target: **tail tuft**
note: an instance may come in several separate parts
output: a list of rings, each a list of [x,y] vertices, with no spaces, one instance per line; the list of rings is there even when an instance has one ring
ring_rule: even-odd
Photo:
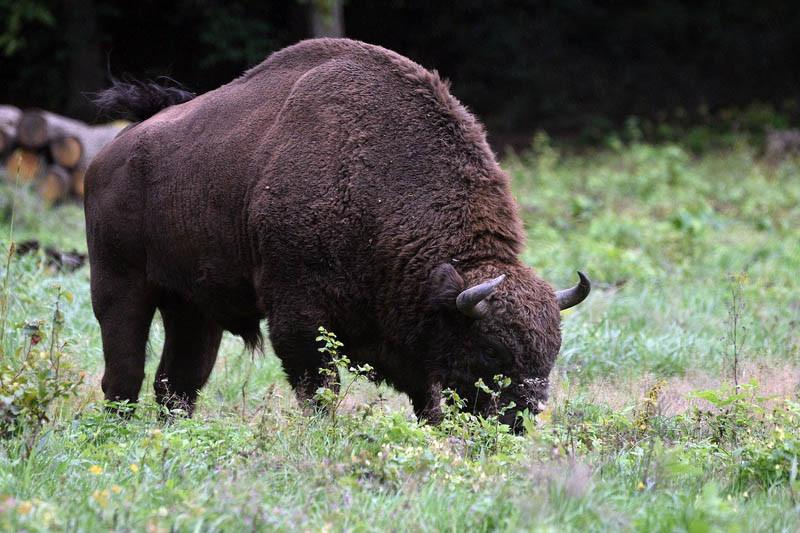
[[[179,87],[173,80],[162,76],[158,81],[122,80],[112,79],[112,86],[95,94],[92,99],[101,114],[114,118],[123,118],[135,121],[142,121],[154,115],[163,109],[193,99],[196,95]]]

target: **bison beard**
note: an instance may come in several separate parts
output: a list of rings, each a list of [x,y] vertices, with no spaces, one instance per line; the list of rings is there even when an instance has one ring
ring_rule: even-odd
[[[504,374],[513,380],[500,399],[535,413],[546,399],[548,376],[561,345],[559,309],[579,303],[589,292],[588,280],[558,294],[517,258],[523,246],[522,225],[505,176],[487,144],[482,126],[452,95],[438,75],[389,50],[345,39],[308,40],[276,53],[228,85],[186,101],[187,93],[148,84],[118,84],[99,96],[101,103],[144,120],[126,130],[93,161],[86,177],[86,213],[93,309],[101,327],[106,368],[101,384],[107,399],[136,401],[144,375],[145,346],[155,309],[162,314],[166,338],[155,382],[156,398],[164,405],[192,411],[197,394],[212,370],[223,330],[242,336],[251,347],[260,342],[259,321],[267,317],[271,344],[300,400],[308,400],[324,381],[317,369],[324,363],[314,341],[319,325],[337,333],[353,361],[372,364],[379,376],[410,397],[417,415],[436,422],[443,388],[455,389],[474,411],[489,414],[495,407],[474,385],[479,377],[491,384],[493,375]],[[504,419],[514,424],[516,409]]]

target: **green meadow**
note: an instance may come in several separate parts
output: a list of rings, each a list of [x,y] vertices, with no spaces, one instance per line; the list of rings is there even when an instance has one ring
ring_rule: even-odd
[[[448,404],[444,422],[435,428],[415,421],[407,397],[345,371],[341,392],[332,396],[335,414],[303,415],[268,344],[263,353],[250,354],[238,338],[226,336],[211,380],[202,392],[195,417],[162,424],[153,398],[152,379],[164,337],[158,317],[154,325],[141,401],[127,420],[105,412],[99,384],[103,366],[100,332],[91,310],[88,266],[62,273],[47,264],[44,254],[6,254],[12,243],[36,238],[44,245],[86,252],[82,207],[73,204],[46,209],[27,188],[6,175],[0,195],[0,304],[0,529],[8,531],[373,531],[596,531],[798,531],[800,520],[800,158],[766,161],[750,143],[741,141],[697,155],[676,144],[611,143],[600,151],[563,150],[539,133],[528,150],[503,156],[528,234],[523,260],[558,288],[575,283],[577,268],[590,275],[595,285],[587,302],[563,314],[564,341],[553,377],[549,407],[535,420],[526,418],[527,434],[515,437],[495,420],[476,418]]]

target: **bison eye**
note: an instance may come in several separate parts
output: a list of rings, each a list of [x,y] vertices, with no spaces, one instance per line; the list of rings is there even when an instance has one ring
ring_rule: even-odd
[[[481,349],[479,357],[481,363],[486,366],[494,366],[501,362],[505,359],[506,351],[500,347],[492,345],[485,346]]]

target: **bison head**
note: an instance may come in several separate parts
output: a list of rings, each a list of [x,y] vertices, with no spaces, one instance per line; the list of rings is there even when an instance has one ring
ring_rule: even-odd
[[[573,288],[555,292],[529,268],[519,265],[509,265],[504,268],[489,266],[465,272],[463,278],[451,264],[445,264],[434,270],[432,277],[432,290],[434,306],[441,322],[433,349],[443,355],[438,386],[455,390],[467,403],[467,408],[474,413],[491,415],[513,402],[516,406],[507,410],[500,419],[518,431],[521,427],[517,418],[518,413],[526,409],[533,414],[540,412],[547,397],[549,375],[561,345],[560,311],[578,304],[590,293],[590,281],[579,271],[580,282]],[[499,398],[493,398],[474,385],[480,379],[491,388],[502,391]],[[501,390],[493,380],[498,373],[510,379],[511,383]]]

